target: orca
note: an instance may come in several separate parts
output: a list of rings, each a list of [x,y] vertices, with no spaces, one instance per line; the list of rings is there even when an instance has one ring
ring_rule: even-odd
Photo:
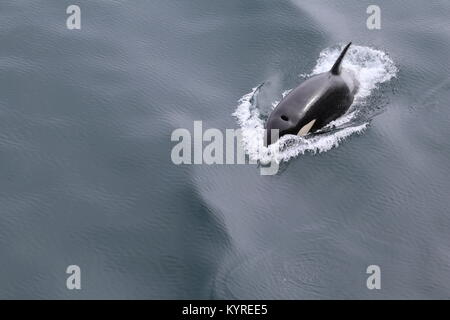
[[[343,60],[348,50],[352,43],[350,42],[343,50],[330,71],[313,76],[302,83],[288,94],[276,107],[270,115],[266,123],[266,135],[265,144],[269,145],[276,142],[271,130],[278,130],[277,138],[289,134],[303,136],[313,133],[335,120],[347,112],[354,100],[359,84],[354,75],[348,70],[343,70],[341,66]]]

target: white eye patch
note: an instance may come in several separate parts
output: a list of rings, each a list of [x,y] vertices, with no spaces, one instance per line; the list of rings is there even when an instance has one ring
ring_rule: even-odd
[[[297,135],[300,136],[304,136],[308,134],[311,129],[314,125],[317,119],[314,119],[307,124],[301,128]]]

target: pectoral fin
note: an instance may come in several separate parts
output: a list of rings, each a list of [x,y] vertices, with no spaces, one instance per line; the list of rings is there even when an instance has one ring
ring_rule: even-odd
[[[304,136],[308,134],[311,129],[314,125],[317,119],[314,119],[307,124],[301,128],[297,135],[300,136]]]

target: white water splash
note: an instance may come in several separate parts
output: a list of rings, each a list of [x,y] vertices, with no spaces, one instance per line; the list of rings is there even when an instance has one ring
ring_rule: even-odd
[[[380,84],[388,81],[395,77],[398,70],[391,58],[385,52],[368,47],[358,46],[351,46],[343,61],[342,68],[352,71],[357,77],[360,87],[355,97],[356,103],[368,97],[375,88]],[[343,48],[324,49],[320,54],[317,63],[310,76],[329,71],[339,56]]]
[[[352,134],[361,134],[367,127],[369,122],[355,123],[356,116],[361,109],[366,107],[366,100],[379,85],[390,80],[397,75],[398,69],[388,55],[382,51],[367,47],[359,46],[352,46],[344,59],[343,68],[354,72],[360,85],[359,89],[355,97],[355,101],[349,112],[326,126],[321,135],[309,135],[305,137],[290,135],[283,136],[275,143],[268,147],[264,147],[264,121],[258,108],[253,101],[258,92],[259,88],[255,88],[240,99],[236,111],[233,113],[242,129],[243,146],[251,159],[262,163],[287,161],[296,156],[310,152],[314,154],[324,152],[336,147],[344,140]],[[310,74],[301,76],[306,78],[330,70],[344,47],[334,47],[322,51],[313,70]],[[291,90],[287,90],[282,95],[283,99]],[[279,101],[274,101],[273,106],[277,105]]]
[[[282,93],[282,97],[284,98],[293,90],[291,89],[287,90],[286,90]]]

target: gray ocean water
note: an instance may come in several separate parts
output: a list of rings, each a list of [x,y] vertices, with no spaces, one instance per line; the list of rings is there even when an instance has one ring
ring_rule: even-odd
[[[79,0],[75,3],[57,0],[1,0],[0,13],[0,298],[61,299],[123,298],[128,299],[386,299],[450,298],[450,105],[450,22],[449,0],[377,0],[382,15],[381,30],[368,30],[366,9],[374,1],[348,0],[225,0],[143,0],[127,1]],[[312,71],[322,50],[353,40],[354,44],[385,51],[399,69],[396,77],[373,92],[367,103],[382,105],[364,132],[350,136],[335,148],[319,154],[306,153],[290,160],[276,176],[261,176],[258,167],[249,165],[175,165],[171,160],[171,133],[178,128],[193,129],[193,120],[202,120],[204,128],[240,128],[233,115],[240,98],[266,79],[278,79],[282,90],[302,82],[298,75]],[[66,29],[66,7],[72,3],[81,6],[82,30]],[[67,265],[80,266],[82,290],[66,289]],[[381,290],[368,290],[366,269],[370,264],[381,267]]]

